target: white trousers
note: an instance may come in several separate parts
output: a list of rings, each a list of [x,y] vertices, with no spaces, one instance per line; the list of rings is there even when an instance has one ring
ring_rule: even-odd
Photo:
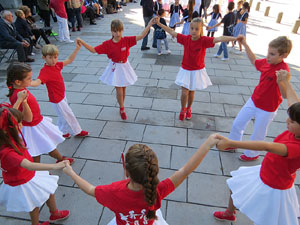
[[[229,137],[229,139],[240,141],[242,140],[242,137],[244,133],[245,128],[252,118],[256,119],[255,120],[254,126],[254,130],[251,136],[250,140],[255,140],[259,141],[264,140],[267,133],[267,131],[268,127],[275,117],[277,113],[277,109],[275,112],[268,112],[258,108],[255,106],[251,98],[250,98],[242,108],[241,110],[238,114],[233,123],[231,131]],[[244,153],[247,157],[254,157],[260,154],[259,153],[258,151],[245,150]]]
[[[52,103],[52,105],[58,116],[58,120],[57,124],[60,130],[63,134],[69,133],[73,135],[75,135],[79,134],[82,130],[72,110],[68,104],[66,96],[63,100],[58,103]]]
[[[66,18],[58,17],[60,16],[56,15],[58,24],[59,40],[60,41],[66,41],[70,40],[70,36],[69,31],[68,22]]]

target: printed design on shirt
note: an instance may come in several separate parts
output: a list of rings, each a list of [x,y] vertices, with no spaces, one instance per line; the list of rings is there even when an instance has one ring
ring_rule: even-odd
[[[135,214],[134,210],[129,211],[129,215],[125,215],[121,213],[119,213],[121,220],[125,221],[127,225],[133,224],[134,225],[144,225],[148,224],[148,220],[146,214],[146,209],[141,210],[141,213],[139,213]]]
[[[116,63],[114,61],[112,64],[112,72],[114,72],[116,68]]]
[[[269,76],[268,77],[267,75],[266,80],[273,81],[273,77]]]
[[[126,51],[126,47],[122,47],[121,50],[122,51]]]

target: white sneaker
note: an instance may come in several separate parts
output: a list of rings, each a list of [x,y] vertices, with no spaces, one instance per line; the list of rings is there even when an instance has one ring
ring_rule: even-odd
[[[32,52],[31,55],[32,56],[34,56],[36,54]]]
[[[169,48],[167,51],[166,49],[166,54],[171,54],[171,50]]]
[[[224,57],[220,60],[224,61],[228,61],[230,59],[228,58],[224,58]]]
[[[218,58],[220,55],[216,54],[212,57]]]
[[[157,55],[160,56],[163,54],[160,52],[158,52]]]
[[[70,39],[65,40],[66,43],[74,43],[74,41]]]
[[[238,50],[234,52],[234,53],[238,55],[242,54],[242,51]]]

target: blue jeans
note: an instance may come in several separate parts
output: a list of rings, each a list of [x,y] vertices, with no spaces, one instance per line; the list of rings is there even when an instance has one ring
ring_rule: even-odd
[[[161,41],[164,41],[164,43],[166,50],[170,49],[168,47],[168,43],[167,38],[163,39],[157,39],[157,52],[160,53],[161,53]]]
[[[72,28],[75,28],[75,16],[77,21],[77,26],[80,27],[82,27],[82,22],[81,11],[81,7],[72,9],[69,10],[70,16],[70,21],[72,24]]]
[[[142,47],[141,45],[142,48],[147,47],[148,40],[148,36],[150,32],[150,30],[148,33],[144,38],[142,42]],[[147,27],[148,24],[152,18],[153,17],[143,17],[145,23],[145,27]]]
[[[228,57],[227,42],[222,42],[217,53],[217,55],[221,55],[224,50],[224,58],[228,58]]]

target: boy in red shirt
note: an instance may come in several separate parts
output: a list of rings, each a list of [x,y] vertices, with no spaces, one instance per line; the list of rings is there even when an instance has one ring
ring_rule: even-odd
[[[257,60],[247,43],[245,37],[241,37],[241,43],[245,48],[247,55],[251,62],[261,74],[259,83],[256,87],[251,97],[243,107],[235,119],[229,136],[229,139],[241,141],[246,126],[251,119],[255,117],[254,130],[250,139],[254,141],[264,140],[267,132],[267,128],[277,114],[277,109],[282,101],[282,97],[286,99],[285,85],[276,82],[276,71],[283,70],[289,71],[289,66],[282,60],[289,55],[292,45],[291,41],[285,36],[280,36],[269,43],[268,53],[266,58]],[[255,151],[245,150],[243,154],[238,158],[243,161],[251,161],[259,159],[259,152]]]
[[[46,62],[43,68],[42,68],[38,77],[36,80],[31,82],[31,86],[35,87],[45,83],[48,91],[49,100],[52,104],[58,116],[58,127],[63,133],[63,138],[70,138],[71,134],[80,137],[84,137],[90,134],[86,131],[82,130],[74,114],[68,104],[67,99],[65,95],[65,88],[64,81],[62,76],[61,71],[63,67],[73,62],[81,46],[76,41],[76,48],[72,54],[70,55],[68,59],[62,62],[57,62],[59,53],[58,48],[54,45],[49,44],[44,46],[42,49],[43,58]]]

